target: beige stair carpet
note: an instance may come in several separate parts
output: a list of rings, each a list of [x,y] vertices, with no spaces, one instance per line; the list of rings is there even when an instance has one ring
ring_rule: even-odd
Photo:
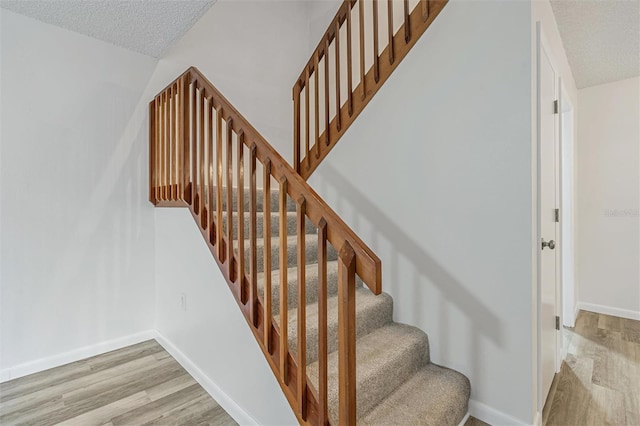
[[[358,423],[365,425],[458,425],[466,415],[470,393],[470,384],[467,378],[459,372],[430,363],[428,337],[424,332],[414,327],[393,322],[393,299],[386,292],[376,297],[357,279],[356,302],[356,382]],[[278,193],[275,189],[270,195],[271,212],[268,216],[263,211],[263,194],[259,190],[257,196],[257,254],[259,298],[264,298],[264,248],[268,243],[271,247],[272,312],[275,322],[279,324],[280,304],[279,238],[280,226],[278,215]],[[318,240],[316,227],[308,221],[305,225],[307,360],[307,375],[314,388],[318,390]],[[328,387],[329,413],[334,423],[338,413],[338,382],[337,251],[328,245],[327,283],[328,363]],[[297,246],[296,205],[288,198],[286,219],[287,241],[288,336],[290,352],[297,352],[298,293],[297,270]],[[245,247],[249,247],[249,193],[245,190],[243,224]],[[240,215],[234,212],[231,219],[232,234],[237,240]],[[229,225],[225,192],[222,219],[225,236]],[[269,216],[271,235],[265,235],[265,222]],[[233,211],[237,205],[237,192],[233,191]],[[249,252],[245,250],[245,266],[249,263]]]

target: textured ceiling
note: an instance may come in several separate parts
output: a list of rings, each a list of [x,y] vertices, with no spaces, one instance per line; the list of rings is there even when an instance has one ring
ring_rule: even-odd
[[[195,23],[213,4],[216,0],[130,0],[126,1],[120,0],[0,0],[0,7],[51,24],[99,39],[141,53],[154,57],[159,57]]]
[[[567,56],[578,88],[582,88],[613,81],[634,77],[640,75],[640,0],[550,0],[554,12]]]

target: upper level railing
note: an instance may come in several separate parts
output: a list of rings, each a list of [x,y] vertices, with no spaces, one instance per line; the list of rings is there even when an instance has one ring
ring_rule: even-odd
[[[294,113],[294,167],[306,180],[330,151],[444,7],[448,0],[344,0],[293,87]]]
[[[355,287],[356,273],[375,295],[381,293],[381,261],[273,148],[196,68],[190,68],[158,94],[150,104],[150,134],[149,197],[153,205],[189,207],[211,251],[224,274],[235,297],[294,411],[301,423],[326,424],[330,422],[327,405],[327,245],[338,249],[338,288],[339,420],[340,424],[355,424]],[[319,389],[315,390],[306,377],[306,336],[305,231],[309,221],[317,229],[318,287],[318,331]],[[288,294],[287,213],[291,199],[295,203],[297,238],[297,349],[295,355],[288,347]],[[280,286],[278,322],[272,317],[271,283],[272,259],[270,232],[272,210],[278,216],[279,228],[278,258]],[[257,244],[258,202],[262,203],[264,247],[258,252]],[[278,190],[277,210],[271,209],[272,181]],[[263,297],[259,297],[258,284],[260,259],[262,270]],[[248,245],[245,240],[245,220],[248,221]],[[257,199],[260,185],[263,199]]]

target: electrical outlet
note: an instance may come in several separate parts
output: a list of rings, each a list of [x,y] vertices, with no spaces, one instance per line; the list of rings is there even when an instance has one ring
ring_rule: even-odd
[[[187,297],[186,293],[182,293],[180,299],[180,306],[185,313],[187,310]]]

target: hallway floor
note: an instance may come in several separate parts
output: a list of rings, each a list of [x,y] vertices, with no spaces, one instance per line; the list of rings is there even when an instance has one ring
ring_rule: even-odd
[[[154,339],[142,343],[6,382],[0,384],[0,425],[52,425],[62,423],[66,425],[106,425],[110,426],[152,424],[233,425],[237,424],[180,365]]]
[[[568,353],[560,372],[555,378],[543,414],[543,424],[563,426],[576,425],[586,426],[617,425],[640,426],[640,321],[626,319],[584,311],[580,311],[574,329],[565,328],[564,333],[565,343],[568,347]]]

